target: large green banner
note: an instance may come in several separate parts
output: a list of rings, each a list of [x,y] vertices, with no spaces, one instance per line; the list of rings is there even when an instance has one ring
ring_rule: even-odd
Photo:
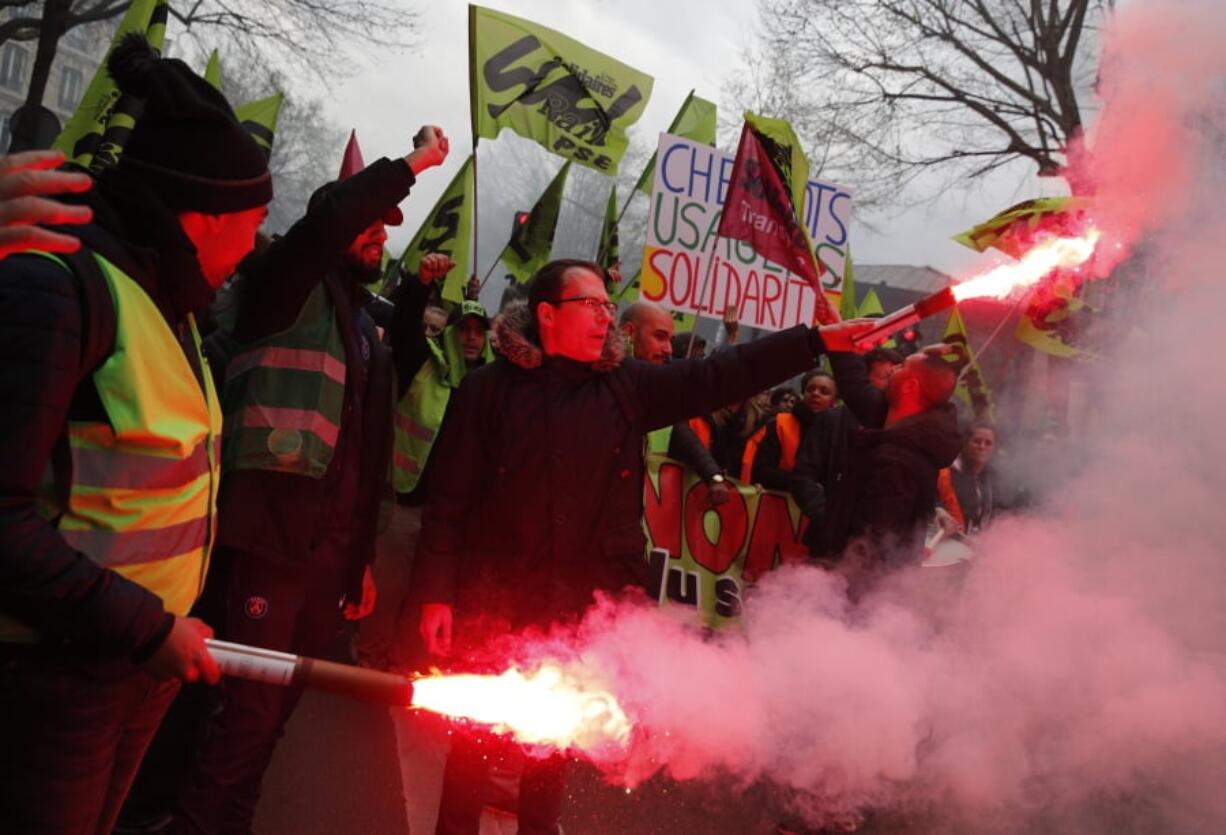
[[[743,591],[747,583],[783,562],[804,560],[808,553],[802,538],[808,522],[790,496],[774,491],[765,491],[730,480],[732,499],[721,505],[711,506],[708,485],[684,465],[657,453],[647,455],[644,522],[651,573],[661,605],[693,607],[703,624],[719,627],[736,622],[741,612]]]
[[[551,29],[517,17],[470,5],[470,72],[473,136],[493,139],[505,127],[563,157],[610,175],[615,172],[628,144],[626,129],[640,118],[651,94],[653,78]]]

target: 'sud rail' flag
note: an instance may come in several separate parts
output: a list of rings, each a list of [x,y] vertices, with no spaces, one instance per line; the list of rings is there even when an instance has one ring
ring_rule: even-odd
[[[470,4],[469,29],[472,123],[474,138],[494,138],[506,127],[567,159],[608,174],[615,172],[628,144],[626,129],[641,117],[651,93],[653,78],[555,31],[532,22]]]
[[[563,192],[570,165],[569,160],[563,166],[532,209],[527,221],[521,225],[517,225],[500,259],[519,283],[526,283],[535,272],[550,261]]]
[[[107,60],[114,47],[129,33],[164,36],[166,7],[164,0],[133,0],[116,30],[106,55],[99,65],[76,110],[63,130],[52,144],[53,148],[63,151],[68,159],[84,167],[89,167],[102,142],[103,135],[112,117],[121,106],[121,93],[107,70]],[[162,14],[161,25],[154,25],[155,10]],[[160,42],[154,42],[154,46],[160,48]]]
[[[470,154],[445,190],[400,258],[400,264],[407,270],[415,274],[419,271],[422,259],[428,254],[439,253],[450,257],[455,265],[443,278],[442,299],[458,304],[462,302],[465,286],[470,270],[471,231],[473,208],[474,174],[473,158]]]

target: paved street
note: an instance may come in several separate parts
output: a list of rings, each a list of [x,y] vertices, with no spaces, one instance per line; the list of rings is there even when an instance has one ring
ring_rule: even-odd
[[[292,719],[269,772],[255,827],[260,835],[331,835],[397,835],[411,831],[431,834],[441,775],[442,749],[415,731],[412,721],[394,721],[388,708],[360,703],[320,693],[307,693]],[[567,835],[649,835],[653,833],[718,835],[769,832],[771,827],[756,819],[755,793],[695,784],[680,785],[658,778],[630,793],[604,782],[594,770],[581,764],[573,767],[563,825]],[[488,815],[482,835],[510,835],[515,822]]]

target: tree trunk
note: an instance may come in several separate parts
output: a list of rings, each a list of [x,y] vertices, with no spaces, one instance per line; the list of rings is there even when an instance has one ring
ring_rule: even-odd
[[[71,8],[71,0],[45,0],[35,59],[31,71],[30,82],[25,103],[15,115],[12,125],[13,138],[11,146],[13,150],[47,146],[46,137],[36,137],[40,123],[45,121],[39,117],[51,69],[57,50],[59,40],[65,31]]]

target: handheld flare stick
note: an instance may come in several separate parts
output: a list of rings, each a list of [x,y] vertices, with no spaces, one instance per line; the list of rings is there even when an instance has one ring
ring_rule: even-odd
[[[957,300],[951,287],[947,287],[877,320],[873,328],[856,337],[854,341],[858,348],[866,349],[873,347],[887,339],[892,334],[954,306]]]
[[[212,639],[207,639],[205,643],[224,675],[281,686],[301,686],[367,701],[405,707],[412,705],[413,682],[406,676]]]

